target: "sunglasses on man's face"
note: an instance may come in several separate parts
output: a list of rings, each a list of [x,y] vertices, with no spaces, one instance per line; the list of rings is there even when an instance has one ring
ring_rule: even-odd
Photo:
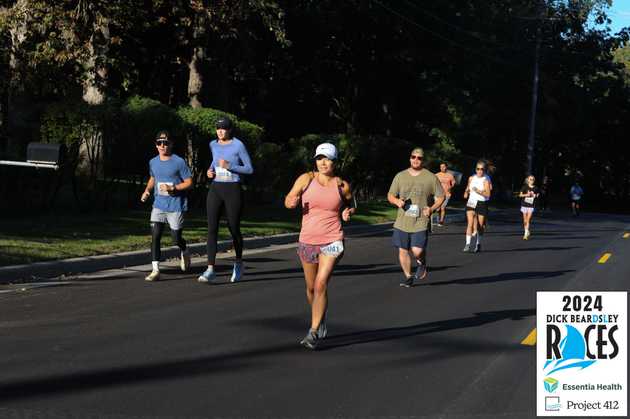
[[[167,140],[156,140],[156,146],[169,146],[170,144],[171,143]]]
[[[422,160],[423,158],[423,157],[415,155],[411,155],[410,158],[410,159],[415,160]]]
[[[476,170],[479,171],[484,171],[485,169],[481,167],[477,167]]]

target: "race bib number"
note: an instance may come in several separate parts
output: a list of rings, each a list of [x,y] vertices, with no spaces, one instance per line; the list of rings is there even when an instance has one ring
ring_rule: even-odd
[[[320,248],[322,254],[326,256],[339,256],[344,250],[344,246],[342,241],[336,241]]]
[[[466,207],[471,208],[476,208],[477,204],[478,201],[475,198],[471,197],[470,196],[467,202]]]
[[[173,182],[158,182],[157,187],[158,195],[163,196],[170,196],[168,192],[167,191],[162,189],[162,185],[173,186]]]
[[[420,213],[420,210],[418,205],[413,204],[409,206],[409,207],[405,212],[405,216],[413,217],[415,218],[419,217]]]
[[[227,169],[220,167],[216,167],[215,170],[217,180],[224,181],[235,181],[235,177],[232,172]]]
[[[572,198],[574,200],[580,200],[581,198],[581,196],[579,195],[573,195]]]
[[[525,203],[532,204],[534,203],[534,197],[525,197],[524,200]]]

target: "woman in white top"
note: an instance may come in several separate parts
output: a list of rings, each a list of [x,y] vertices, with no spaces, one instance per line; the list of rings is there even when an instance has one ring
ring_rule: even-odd
[[[481,236],[483,235],[485,222],[488,212],[488,202],[491,192],[491,186],[485,173],[487,166],[485,162],[480,160],[476,165],[475,175],[469,177],[467,186],[463,197],[467,199],[466,208],[467,223],[466,236],[466,244],[463,250],[465,252],[477,252],[481,251]],[[473,236],[476,236],[476,244],[474,250],[471,250],[471,241]]]

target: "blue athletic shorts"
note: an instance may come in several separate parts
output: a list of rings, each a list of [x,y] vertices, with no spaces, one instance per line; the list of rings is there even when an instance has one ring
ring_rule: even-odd
[[[412,233],[405,232],[395,228],[393,230],[392,240],[394,247],[396,247],[408,250],[412,247],[422,248],[426,248],[428,241],[428,234],[426,230]]]

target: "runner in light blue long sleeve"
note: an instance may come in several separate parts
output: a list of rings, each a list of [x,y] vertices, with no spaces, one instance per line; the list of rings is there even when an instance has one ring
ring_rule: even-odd
[[[241,182],[240,175],[253,174],[253,169],[250,157],[242,141],[234,136],[228,144],[222,144],[217,140],[213,140],[210,144],[210,149],[213,159],[210,168],[216,172],[215,182]],[[230,168],[223,168],[220,163],[222,160],[227,162]]]
[[[206,202],[208,226],[207,252],[208,268],[197,280],[202,283],[212,282],[216,278],[214,267],[216,257],[219,222],[222,213],[225,209],[229,229],[232,236],[235,254],[234,265],[230,281],[235,282],[240,281],[244,270],[242,260],[243,240],[240,228],[240,224],[243,202],[241,186],[242,176],[253,173],[253,167],[248,153],[243,143],[239,139],[232,137],[232,123],[226,116],[218,120],[216,125],[217,139],[210,142],[210,148],[212,155],[212,163],[207,172],[207,177],[212,180],[209,188]]]

